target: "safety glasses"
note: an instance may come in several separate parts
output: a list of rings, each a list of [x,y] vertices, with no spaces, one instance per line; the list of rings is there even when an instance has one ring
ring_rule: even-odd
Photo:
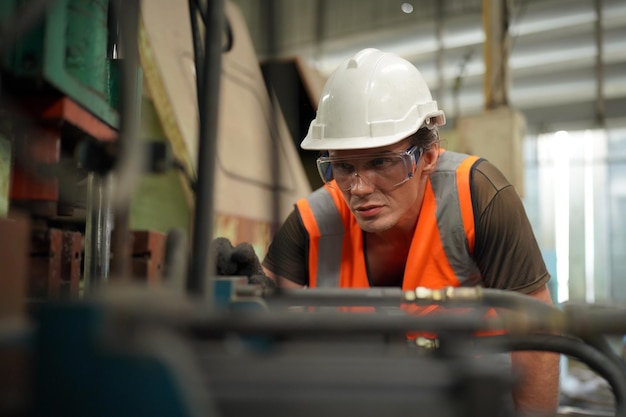
[[[402,152],[384,152],[377,154],[373,154],[344,157],[333,157],[325,155],[317,158],[317,165],[320,176],[325,184],[343,191],[348,191],[354,187],[358,178],[367,183],[384,191],[390,190],[409,180],[415,172],[422,150],[415,145]]]

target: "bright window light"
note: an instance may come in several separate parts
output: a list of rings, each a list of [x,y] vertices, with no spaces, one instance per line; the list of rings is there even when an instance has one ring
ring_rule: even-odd
[[[558,283],[557,292],[558,302],[562,303],[569,299],[569,206],[570,197],[569,192],[570,175],[569,134],[565,131],[560,131],[555,133],[553,141],[549,141],[551,149],[551,153],[554,158],[554,177],[555,181],[554,206],[556,265]]]

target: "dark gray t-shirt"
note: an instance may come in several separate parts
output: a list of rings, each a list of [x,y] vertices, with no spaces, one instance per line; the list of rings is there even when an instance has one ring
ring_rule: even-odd
[[[524,293],[531,293],[547,283],[550,278],[523,205],[516,191],[500,171],[486,160],[481,160],[472,168],[470,184],[475,220],[475,248],[473,257],[481,273],[483,286],[489,288],[518,291]],[[307,256],[308,235],[296,209],[288,217],[276,234],[263,261],[263,265],[270,270],[301,285],[308,285]]]

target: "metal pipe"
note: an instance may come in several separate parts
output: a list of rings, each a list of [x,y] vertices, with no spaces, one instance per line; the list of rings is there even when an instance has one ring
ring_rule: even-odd
[[[558,307],[551,305],[527,295],[513,291],[490,289],[481,288],[483,304],[491,307],[515,310],[523,310],[531,312],[535,315],[546,318],[554,316],[562,319],[563,313]]]
[[[437,72],[437,81],[438,81],[436,102],[438,102],[438,107],[445,109],[447,104],[444,102],[445,94],[445,80],[444,55],[445,47],[443,42],[443,38],[445,26],[444,21],[444,2],[437,0],[433,0],[435,11],[435,34],[437,47],[435,64]],[[454,115],[455,119],[459,118],[456,112]]]
[[[506,0],[483,0],[483,28],[485,33],[484,52],[484,62],[485,66],[484,83],[484,90],[485,110],[490,110],[502,106],[508,105],[508,89],[509,77],[508,48],[508,6]]]
[[[597,334],[612,334],[621,335],[626,334],[626,307],[622,306],[603,306],[594,304],[592,309],[589,305],[566,304],[563,308],[566,316],[568,319],[565,331],[580,336],[585,336]]]
[[[316,62],[322,60],[323,50],[323,45],[324,37],[326,30],[326,21],[325,21],[327,10],[327,4],[326,0],[318,0],[316,4],[315,13],[314,36],[314,52],[313,57]]]
[[[563,312],[556,307],[517,292],[476,287],[450,287],[434,290],[419,287],[415,290],[404,290],[400,288],[377,288],[355,289],[333,288],[295,289],[281,289],[286,299],[282,300],[273,293],[265,294],[265,301],[272,306],[279,303],[298,304],[307,304],[319,306],[393,305],[397,306],[401,303],[409,303],[419,305],[431,305],[435,304],[453,307],[468,306],[492,307],[518,311],[525,311],[543,318],[550,317],[558,317],[562,323]]]
[[[524,294],[511,291],[492,289],[480,287],[447,287],[436,290],[420,287],[414,290],[405,290],[398,288],[382,288],[355,289],[335,288],[294,289],[284,289],[285,296],[296,302],[328,302],[338,306],[343,302],[352,302],[365,303],[380,300],[419,304],[424,305],[437,304],[449,306],[459,306],[476,305],[517,310],[525,310],[534,311],[541,315],[552,314],[563,315],[562,311],[556,307]],[[271,302],[272,298],[271,293],[267,300]]]
[[[200,5],[198,4],[198,0],[189,0],[188,4],[190,15],[193,48],[194,54],[194,62],[196,74],[196,87],[197,105],[199,106],[201,99],[201,93],[203,90],[201,86],[201,79],[198,75],[204,73],[202,65],[204,61],[203,47],[198,22],[198,17]]]
[[[289,314],[265,312],[254,314],[249,313],[201,316],[185,320],[185,327],[198,336],[212,337],[235,333],[269,335],[312,335],[319,334],[330,335],[334,334],[343,336],[353,334],[404,334],[412,331],[440,333],[472,334],[480,331],[502,329],[502,321],[498,319],[482,320],[482,314],[471,313],[461,316],[447,316],[441,315],[423,316],[401,315],[370,314],[345,312],[339,313],[295,313]]]
[[[208,248],[213,236],[214,206],[214,190],[217,146],[218,111],[221,71],[222,40],[224,15],[224,0],[213,0],[208,2],[207,24],[205,28],[205,49],[203,69],[203,73],[198,75],[202,77],[199,109],[200,119],[197,170],[198,174],[194,220],[194,232],[192,242],[192,255],[187,283],[188,293],[204,297],[205,302],[212,303],[212,287],[209,282],[215,270],[215,260]]]
[[[599,127],[604,127],[605,123],[604,83],[604,64],[603,60],[604,56],[604,51],[603,44],[604,40],[603,31],[603,0],[594,0],[594,5],[596,16],[594,24],[594,35],[596,50],[595,64],[596,86],[595,113],[596,122]]]
[[[187,266],[187,261],[188,237],[186,231],[180,228],[172,228],[167,235],[165,245],[165,252],[163,274],[164,280],[167,286],[178,291],[184,291]]]
[[[338,306],[392,306],[399,307],[404,298],[404,291],[399,288],[377,288],[359,289],[325,288],[317,288],[315,289],[282,289],[281,296],[271,295],[265,298],[265,301],[271,308],[283,305]]]
[[[131,252],[129,230],[130,200],[143,172],[145,163],[144,155],[139,136],[139,112],[140,108],[138,75],[139,65],[139,58],[137,41],[140,7],[139,0],[124,1],[120,0],[114,0],[112,4],[115,18],[119,21],[123,56],[121,62],[121,73],[120,130],[118,142],[118,158],[115,168],[116,188],[113,196],[115,213],[114,219],[113,252],[116,256],[113,260],[111,272],[112,277],[116,279],[130,279],[130,258]]]
[[[113,213],[111,203],[111,193],[112,179],[111,175],[103,176],[97,173],[91,172],[88,176],[85,233],[84,269],[83,273],[85,286],[84,290],[88,295],[101,285],[107,282],[109,277],[111,242],[111,232],[113,225]]]
[[[281,189],[280,184],[282,175],[281,172],[281,154],[278,112],[280,108],[280,104],[276,95],[274,92],[273,83],[281,78],[273,74],[279,69],[271,61],[267,68],[267,81],[270,104],[270,131],[273,147],[274,148],[270,154],[269,167],[270,165],[272,183],[271,212],[271,225],[273,235],[280,225],[281,213],[280,205],[281,199]],[[268,0],[265,7],[267,20],[266,34],[267,34],[268,55],[271,60],[275,59],[279,52],[279,46],[277,43],[277,26],[276,18],[278,10],[276,0]],[[281,266],[279,264],[278,269],[274,272],[279,276],[284,275],[281,270]],[[282,290],[279,285],[276,290],[278,293]],[[295,103],[290,103],[287,105],[298,105]]]

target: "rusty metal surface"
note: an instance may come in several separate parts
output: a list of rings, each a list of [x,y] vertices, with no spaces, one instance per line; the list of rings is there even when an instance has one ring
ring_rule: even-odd
[[[37,231],[33,233],[31,244],[32,246],[30,264],[30,274],[28,294],[31,298],[40,299],[54,299],[59,298],[60,294],[61,280],[61,258],[63,246],[62,241],[62,231],[55,229],[50,229],[46,231]]]
[[[166,235],[162,233],[153,231],[132,231],[132,272],[134,278],[152,284],[156,284],[161,282],[163,274]]]
[[[15,142],[15,163],[12,174],[10,196],[11,200],[19,200],[54,201],[58,200],[59,190],[58,181],[56,177],[48,175],[41,171],[41,166],[58,163],[60,159],[61,138],[58,130],[51,129],[28,133],[20,140]]]
[[[12,101],[13,107],[9,108],[0,107],[1,117],[7,124],[6,138],[13,146],[10,173],[5,176],[10,179],[7,199],[13,204],[40,217],[51,218],[79,215],[74,213],[74,209],[84,207],[85,191],[81,182],[85,174],[76,160],[76,147],[88,137],[92,137],[103,143],[116,141],[118,135],[117,131],[90,113],[69,97],[56,95],[47,97],[21,97]],[[0,172],[3,164],[0,157]]]
[[[73,298],[78,298],[81,275],[82,247],[82,234],[78,232],[64,231],[62,239],[61,274],[61,294],[66,297]]]
[[[68,124],[89,135],[101,141],[113,141],[117,139],[117,131],[86,110],[69,97],[56,97],[51,99],[45,98],[32,99],[25,103],[32,112],[45,123],[57,125]]]
[[[26,296],[26,280],[28,267],[27,256],[28,256],[30,220],[21,216],[16,218],[0,218],[0,318],[22,313],[24,311]]]
[[[79,288],[81,273],[82,247],[82,235],[78,232],[65,231],[58,229],[52,228],[47,230],[37,231],[33,233],[31,242],[32,248],[30,256],[30,268],[28,293],[31,298],[48,300],[59,299],[77,298],[79,294]]]

